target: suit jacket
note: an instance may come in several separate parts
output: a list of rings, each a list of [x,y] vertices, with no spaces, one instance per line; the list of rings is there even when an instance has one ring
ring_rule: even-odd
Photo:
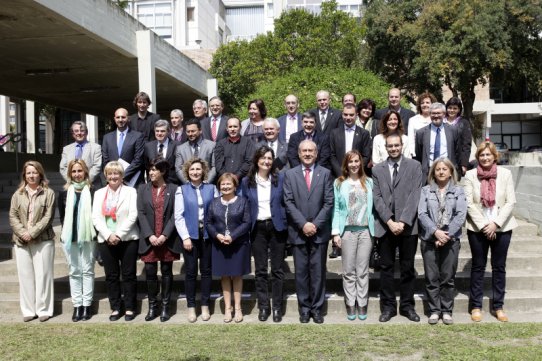
[[[167,183],[180,184],[180,181],[177,176],[176,171],[176,149],[179,144],[178,142],[169,140],[165,159],[170,165],[168,177],[166,180]],[[144,152],[144,163],[148,179],[148,172],[150,168],[150,163],[157,157],[158,153],[158,141],[156,140],[145,143]]]
[[[335,177],[342,175],[342,164],[345,154],[345,131],[344,126],[340,126],[332,131],[330,138],[330,147],[331,153],[330,160],[333,172]],[[366,170],[368,164],[371,159],[372,151],[372,143],[370,133],[366,130],[358,126],[355,126],[353,141],[351,149],[359,151],[362,156],[363,164]]]
[[[102,208],[108,187],[97,190],[94,195],[92,211],[92,220],[98,234],[98,242],[103,243],[114,233],[123,241],[135,240],[139,239],[139,228],[137,222],[138,213],[137,208],[137,190],[128,186],[121,186],[116,212],[117,219],[117,223],[115,232],[111,231],[108,227],[106,223],[105,217],[102,213]]]
[[[271,196],[270,203],[272,220],[275,230],[279,232],[287,230],[286,213],[284,203],[283,192],[284,174],[278,173],[277,185],[271,185]],[[242,178],[241,187],[241,193],[248,201],[250,210],[252,229],[255,227],[258,214],[258,194],[257,187],[249,187],[248,177]]]
[[[198,157],[206,161],[209,168],[207,176],[207,183],[213,183],[216,177],[215,158],[215,143],[206,139],[202,139],[201,145],[200,145]],[[190,142],[186,142],[177,146],[175,152],[175,163],[176,175],[182,185],[190,181],[184,177],[183,170],[183,166],[186,161],[193,158],[193,149],[190,144]]]
[[[150,236],[155,235],[155,210],[152,198],[152,183],[147,183],[139,186],[137,193],[137,206],[139,230],[139,254],[146,254],[152,246],[149,240]],[[168,249],[177,254],[182,253],[182,247],[176,231],[174,217],[174,209],[175,195],[177,187],[175,184],[167,184],[165,189],[163,214],[162,216],[163,228],[161,234],[167,237],[166,242]]]
[[[374,120],[372,126],[371,134],[375,135],[380,134],[380,125],[382,120],[387,113],[390,109],[389,106],[388,108],[378,109],[375,113]],[[416,114],[412,111],[404,107],[400,107],[399,113],[401,117],[402,122],[405,134],[409,135],[408,134],[408,127],[409,119]]]
[[[135,185],[136,187],[144,181],[144,138],[142,133],[132,130],[128,128],[122,148],[120,157],[119,157],[117,145],[117,135],[115,130],[104,135],[102,143],[102,154],[103,168],[109,162],[121,158],[130,164],[125,170],[124,180],[129,181],[139,171],[141,171]]]
[[[287,153],[288,149],[288,145],[285,141],[281,141],[279,137],[275,142],[277,142],[277,150],[275,156],[274,164],[279,171],[285,170],[289,168],[288,163],[288,158]],[[265,140],[263,140],[256,145],[255,150],[259,149],[261,146],[270,144]]]
[[[329,107],[326,116],[325,126],[323,130],[322,128],[320,120],[320,109],[316,108],[309,111],[315,114],[316,120],[316,128],[319,132],[323,132],[325,134],[329,136],[332,130],[338,127],[342,124],[342,113],[340,110]]]
[[[156,121],[160,120],[160,115],[148,111],[143,122],[138,121],[138,113],[133,114],[128,117],[129,125],[130,128],[143,134],[145,141],[146,142],[150,141],[155,140],[154,130],[154,126]]]
[[[497,208],[497,215],[494,221],[498,225],[497,232],[505,232],[514,229],[519,225],[512,214],[516,201],[512,174],[508,169],[498,166],[497,167],[495,205]],[[483,208],[481,202],[481,183],[478,178],[476,168],[466,172],[465,179],[465,193],[467,201],[467,229],[476,232],[480,232],[485,225],[489,223],[483,212]]]
[[[430,168],[429,164],[430,160],[431,134],[431,124],[430,124],[416,131],[415,144],[415,159],[421,163],[423,175],[423,184],[427,184],[427,178]],[[448,159],[455,165],[458,177],[460,179],[462,174],[461,167],[461,149],[462,143],[460,139],[456,128],[444,123],[443,128],[445,133],[447,145],[447,151]]]
[[[201,122],[200,121],[203,137],[203,138],[212,141],[211,133],[212,121],[213,116],[204,118]],[[226,124],[229,117],[223,114],[222,113],[219,126],[217,130],[217,137],[216,141],[229,137],[226,128]]]
[[[329,141],[329,137],[325,134],[317,130],[316,130],[312,139],[317,145],[318,154],[316,162],[321,166],[331,170],[331,166],[330,159],[331,151]],[[300,143],[305,139],[305,134],[303,129],[298,132],[291,135],[288,145],[287,157],[291,168],[297,167],[300,163],[298,152],[298,148]]]
[[[422,183],[422,175],[420,163],[414,160],[408,158],[402,157],[395,182],[392,185],[392,179],[387,160],[376,165],[372,168],[373,184],[373,197],[375,212],[375,237],[383,237],[389,229],[386,223],[390,218],[398,222],[403,222],[405,225],[402,235],[406,236],[418,234],[417,214],[418,204],[420,196]],[[395,211],[391,208],[394,203]]]
[[[286,142],[286,132],[287,120],[288,114],[284,114],[277,119],[280,125],[279,138],[280,141]],[[297,120],[297,127],[298,131],[303,129],[302,128],[302,116],[301,112],[296,114]]]
[[[83,160],[89,169],[89,177],[91,182],[95,185],[101,184],[99,177],[101,173],[102,165],[102,150],[99,144],[91,142],[88,142],[84,145],[81,159]],[[76,141],[63,147],[62,155],[59,167],[59,171],[64,179],[67,181],[67,170],[69,162],[75,158],[76,144]]]
[[[331,172],[327,169],[316,164],[314,170],[312,177],[310,191],[307,189],[302,166],[297,166],[285,172],[284,181],[284,200],[288,221],[288,225],[289,243],[296,245],[301,245],[309,242],[313,242],[317,244],[326,243],[330,240],[331,234],[331,216],[334,202],[333,193],[333,181]],[[315,236],[311,237],[306,237],[303,233],[302,228],[308,222],[312,222],[317,228],[317,232]]]

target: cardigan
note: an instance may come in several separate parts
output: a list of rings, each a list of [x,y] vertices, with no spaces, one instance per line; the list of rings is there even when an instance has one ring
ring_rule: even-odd
[[[348,199],[351,186],[348,180],[344,180],[339,187],[337,178],[334,183],[334,207],[332,219],[332,230],[331,234],[342,236],[345,230],[345,226],[349,210],[348,207]],[[373,191],[372,193],[373,183],[372,179],[367,178],[365,183],[367,196],[367,210],[368,226],[370,234],[374,236],[374,225],[373,204]]]

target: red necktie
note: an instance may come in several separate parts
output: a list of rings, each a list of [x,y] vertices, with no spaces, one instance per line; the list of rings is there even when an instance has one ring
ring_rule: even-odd
[[[305,171],[305,180],[308,190],[310,191],[311,182],[310,173],[311,169],[310,168],[306,168]]]
[[[213,141],[216,141],[217,135],[217,124],[216,126],[217,121],[216,117],[213,117],[213,119],[211,131],[211,136]]]

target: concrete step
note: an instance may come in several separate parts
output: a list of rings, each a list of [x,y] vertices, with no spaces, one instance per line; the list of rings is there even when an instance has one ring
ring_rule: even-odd
[[[512,312],[531,312],[542,309],[542,291],[508,291],[505,300],[505,310]],[[1,293],[0,298],[0,314],[20,314],[19,295],[15,293]],[[324,311],[329,315],[345,313],[344,299],[341,294],[327,293]],[[74,309],[69,294],[56,294],[55,299],[55,314],[71,313]],[[242,302],[243,313],[249,315],[257,315],[257,303],[253,293],[243,292]],[[95,314],[110,314],[109,302],[105,294],[95,293],[93,307]],[[175,293],[170,304],[172,313],[178,313],[186,315],[186,300],[184,295]],[[297,315],[297,299],[295,293],[285,294],[284,310],[287,315]],[[468,295],[459,292],[455,298],[455,304],[454,309],[456,313],[468,313]],[[380,311],[377,293],[371,292],[369,296],[368,312],[371,318],[378,318]],[[212,314],[223,313],[224,307],[220,293],[212,293],[210,308]],[[416,310],[420,314],[428,314],[424,294],[415,293]],[[148,310],[148,304],[145,296],[141,292],[138,296],[138,312],[145,315]],[[485,292],[482,309],[489,310],[491,292]]]

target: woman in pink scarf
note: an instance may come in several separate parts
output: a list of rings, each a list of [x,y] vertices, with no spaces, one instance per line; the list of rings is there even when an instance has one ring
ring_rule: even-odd
[[[465,178],[465,192],[468,204],[467,221],[467,232],[472,255],[470,297],[471,319],[475,322],[480,322],[482,318],[483,280],[486,267],[488,251],[491,247],[492,281],[492,308],[491,312],[500,322],[508,322],[508,317],[503,309],[506,277],[506,258],[512,234],[512,229],[516,227],[517,223],[512,213],[516,201],[512,176],[511,172],[507,169],[497,166],[498,154],[496,147],[491,141],[485,141],[477,148],[476,155],[478,167],[467,172]]]

